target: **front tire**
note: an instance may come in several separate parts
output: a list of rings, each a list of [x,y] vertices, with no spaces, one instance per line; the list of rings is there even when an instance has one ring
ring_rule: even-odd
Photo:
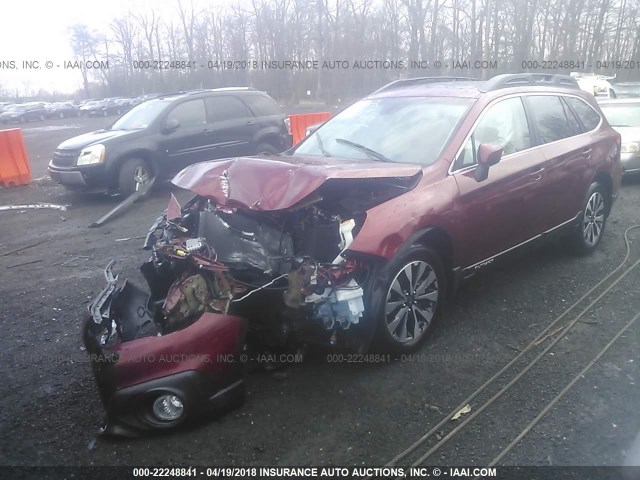
[[[153,180],[153,173],[147,161],[139,158],[130,158],[121,167],[119,172],[118,185],[120,192],[124,195],[128,196],[137,191],[137,184],[144,185]]]
[[[374,311],[377,324],[377,336],[380,344],[387,349],[401,352],[414,350],[428,337],[441,311],[446,298],[447,279],[441,257],[432,249],[422,245],[413,245],[403,253],[389,262],[380,272],[378,281],[381,287],[377,293],[382,297]]]
[[[572,235],[572,242],[576,252],[581,255],[590,254],[596,249],[602,238],[606,226],[608,202],[607,197],[606,190],[600,183],[594,182],[590,187],[587,193],[585,203],[579,218],[579,222]]]

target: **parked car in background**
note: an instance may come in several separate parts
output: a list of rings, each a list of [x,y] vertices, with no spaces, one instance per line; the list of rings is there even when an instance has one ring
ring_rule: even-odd
[[[12,103],[8,102],[0,102],[0,113],[1,113],[7,109],[9,107],[13,105]]]
[[[0,114],[0,121],[5,124],[10,123],[23,123],[35,120],[45,120],[47,112],[42,103],[29,103],[27,104],[21,104],[10,106]]]
[[[70,102],[55,102],[50,104],[46,108],[46,116],[49,118],[63,118],[76,117],[80,115],[79,109]]]
[[[113,99],[114,102],[115,103],[121,107],[121,113],[124,113],[128,111],[134,106],[133,101],[132,99],[126,98],[117,98]]]
[[[615,78],[615,76],[607,76],[590,73],[572,72],[570,75],[575,78],[578,84],[581,89],[590,93],[597,98],[616,98],[616,93],[613,87],[609,81]]]
[[[621,82],[613,85],[614,90],[617,98],[640,98],[640,82]]]
[[[640,98],[635,99],[629,98],[627,99],[605,100],[599,101],[599,105],[608,121],[613,128],[620,133],[622,138],[621,153],[621,159],[623,168],[625,174],[640,172]]]
[[[154,252],[140,269],[149,286],[145,290],[127,281],[119,288],[107,267],[108,285],[90,306],[91,315],[84,324],[84,340],[107,414],[106,433],[131,434],[174,427],[243,397],[243,372],[237,360],[239,353],[288,352],[313,344],[365,353],[374,340],[388,349],[407,353],[419,345],[432,331],[448,297],[460,282],[518,248],[558,234],[566,234],[579,253],[589,253],[597,248],[621,182],[620,135],[608,125],[592,95],[582,92],[569,76],[524,74],[499,76],[487,81],[460,81],[431,78],[408,79],[390,84],[334,116],[295,147],[280,155],[239,156],[187,166],[172,181],[195,195],[182,209],[173,196],[164,214],[153,223],[144,246]],[[229,114],[239,108],[236,102],[216,103],[233,92],[197,93],[174,100],[182,121],[225,113],[219,136],[231,129],[227,142],[238,139]],[[193,361],[141,365],[133,360],[168,353],[179,356],[191,354]],[[273,108],[267,98],[237,96],[249,108],[269,113]],[[160,127],[171,130],[181,121],[169,113]],[[137,107],[160,108],[161,98]]]
[[[106,99],[90,102],[84,105],[80,110],[87,116],[103,116],[120,115],[127,109],[112,98],[108,98]]]
[[[169,94],[142,103],[117,120],[110,128],[75,137],[59,145],[49,165],[49,173],[53,179],[70,188],[117,191],[130,195],[135,189],[137,183],[144,183],[154,177],[168,178],[187,166],[200,161],[261,153],[275,154],[291,147],[291,135],[287,128],[286,117],[275,102],[266,93],[247,88],[202,90]],[[92,112],[101,107],[92,105]]]

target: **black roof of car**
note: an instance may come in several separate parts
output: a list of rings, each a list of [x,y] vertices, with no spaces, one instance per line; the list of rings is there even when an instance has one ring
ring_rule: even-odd
[[[254,93],[264,93],[251,87],[219,87],[221,88],[209,89],[200,89],[167,93],[159,95],[154,99],[175,99],[183,97],[201,95],[206,96],[207,94],[223,92],[245,93],[249,92]]]

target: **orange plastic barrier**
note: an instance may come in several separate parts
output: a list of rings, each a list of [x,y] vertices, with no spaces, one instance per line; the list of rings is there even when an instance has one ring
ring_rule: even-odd
[[[321,113],[295,114],[289,115],[290,122],[293,139],[293,144],[295,145],[305,138],[305,132],[306,128],[312,125],[323,122],[331,117],[331,112],[319,112]]]
[[[10,129],[8,130],[0,130],[0,186],[6,188],[28,184],[31,179],[31,169],[29,163],[21,129]]]

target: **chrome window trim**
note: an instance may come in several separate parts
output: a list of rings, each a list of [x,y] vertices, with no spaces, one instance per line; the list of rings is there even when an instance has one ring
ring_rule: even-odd
[[[471,165],[453,170],[454,165],[468,141],[473,134],[478,124],[485,115],[488,110],[496,104],[507,99],[518,97],[522,98],[530,96],[560,96],[577,98],[591,108],[599,116],[600,120],[596,127],[591,130],[586,131],[579,134],[550,142],[534,146],[503,156],[501,160],[507,159],[510,157],[548,145],[563,141],[569,138],[574,138],[591,133],[600,128],[603,122],[603,116],[591,105],[578,95],[562,92],[558,93],[554,92],[533,92],[529,93],[521,93],[505,95],[494,100],[488,104],[475,121],[467,135],[457,151],[450,164],[448,170],[448,176],[457,173],[465,173],[476,168],[477,164]]]

